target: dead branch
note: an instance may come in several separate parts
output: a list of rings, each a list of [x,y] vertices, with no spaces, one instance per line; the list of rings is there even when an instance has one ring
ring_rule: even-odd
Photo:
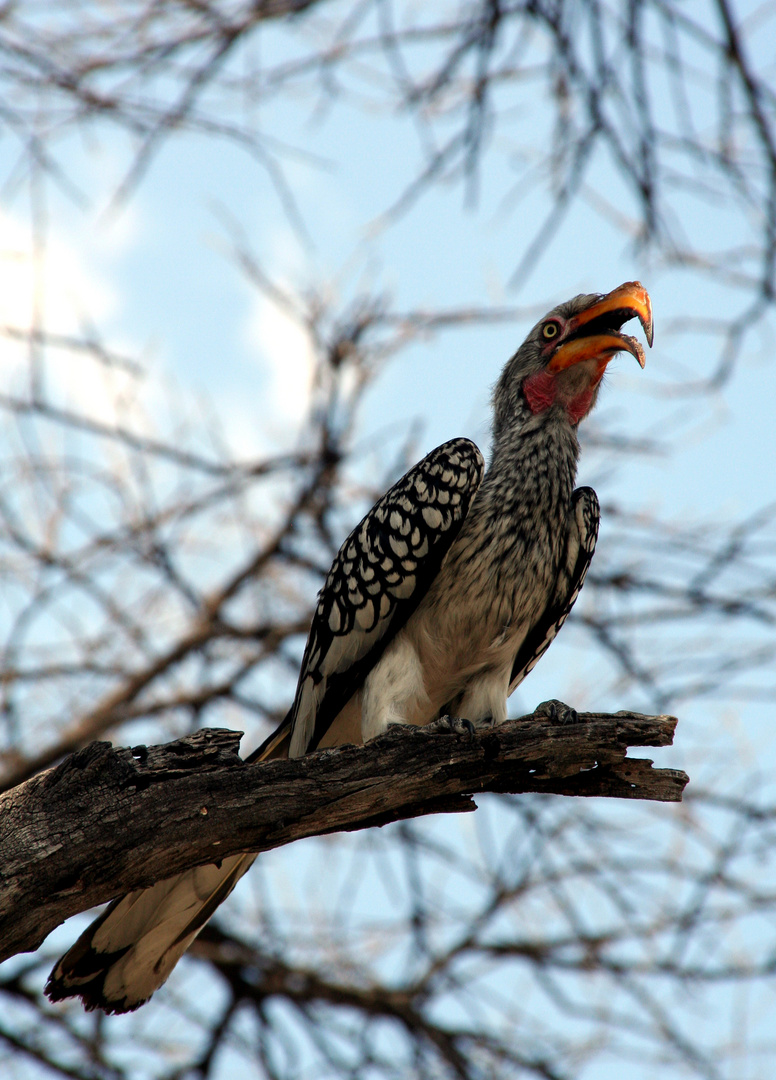
[[[676,718],[622,712],[612,715],[580,714],[580,723],[563,725],[533,714],[469,737],[398,726],[363,747],[348,746],[311,754],[297,760],[247,764],[238,754],[241,732],[208,728],[175,742],[155,747],[114,748],[107,742],[93,742],[54,767],[0,797],[3,827],[0,845],[0,959],[37,948],[51,930],[73,914],[196,865],[209,863],[239,852],[268,850],[304,837],[360,829],[427,814],[472,811],[474,792],[536,793],[679,801],[688,777],[679,770],[653,769],[651,760],[627,758],[627,747],[670,745]]]

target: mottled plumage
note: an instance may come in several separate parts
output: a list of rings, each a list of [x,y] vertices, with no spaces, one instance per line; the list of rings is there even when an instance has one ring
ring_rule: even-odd
[[[629,351],[644,365],[641,345],[618,328],[629,319],[639,317],[651,345],[652,329],[649,296],[633,281],[604,296],[579,296],[555,309],[538,324],[505,367],[495,389],[492,459],[483,479],[483,457],[471,441],[457,438],[438,447],[406,474],[375,505],[343,543],[319,595],[292,708],[281,726],[250,759],[301,755],[316,748],[369,740],[394,722],[424,725],[449,714],[478,726],[505,720],[508,696],[539,660],[564,622],[582,586],[595,547],[599,516],[598,500],[591,488],[574,489],[578,454],[577,425],[593,408],[605,367],[616,351]],[[256,856],[247,854],[187,872],[113,902],[57,964],[45,989],[53,1000],[80,995],[86,1007],[121,1013],[140,1006],[167,977],[182,953]]]
[[[484,463],[479,449],[467,439],[456,439],[439,446],[414,467],[380,499],[344,542],[321,589],[305,650],[294,704],[288,722],[291,733],[289,753],[292,758],[316,748],[339,712],[359,688],[381,657],[386,645],[406,623],[434,581],[446,553],[461,529],[482,478]]]

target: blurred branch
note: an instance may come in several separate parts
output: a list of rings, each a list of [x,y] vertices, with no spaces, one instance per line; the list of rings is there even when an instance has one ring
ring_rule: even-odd
[[[124,893],[188,869],[246,851],[266,851],[304,837],[361,829],[421,815],[475,810],[471,792],[541,793],[679,801],[688,777],[678,770],[653,770],[649,760],[627,758],[628,745],[668,746],[672,741],[676,719],[623,712],[613,715],[581,714],[579,723],[561,724],[533,714],[469,736],[398,726],[363,747],[345,747],[293,760],[246,764],[237,754],[241,733],[207,728],[166,746],[113,749],[107,743],[92,743],[51,770],[8,792],[0,801],[5,834],[0,846],[4,886],[0,902],[0,960],[35,947],[65,918]]]
[[[421,158],[377,222],[389,223],[440,184],[459,183],[468,199],[477,197],[477,180],[486,158],[507,149],[507,202],[515,204],[540,187],[550,194],[554,209],[526,229],[515,273],[519,277],[541,257],[563,214],[582,198],[599,210],[609,203],[620,231],[639,247],[649,247],[664,264],[728,282],[737,274],[748,329],[769,310],[776,294],[776,101],[770,55],[761,45],[772,33],[774,6],[765,2],[753,13],[728,0],[707,0],[690,8],[674,0],[636,0],[626,5],[576,4],[568,0],[510,4],[481,0],[457,7],[374,0],[207,0],[198,3],[121,0],[107,13],[97,0],[44,0],[38,5],[5,5],[0,22],[0,44],[4,57],[0,119],[21,150],[12,175],[36,167],[82,202],[84,198],[66,174],[57,140],[69,129],[113,124],[131,135],[130,158],[110,204],[121,205],[136,189],[165,143],[191,131],[233,143],[263,167],[296,233],[307,234],[296,186],[285,174],[285,161],[314,158],[273,135],[272,103],[298,97],[309,102],[315,120],[325,103],[348,101],[367,110],[410,118],[420,140]],[[706,390],[725,380],[739,355],[743,334],[734,331],[724,343]],[[736,216],[729,229],[707,229],[708,217],[723,207]],[[686,212],[688,191],[702,215],[700,228]],[[548,136],[540,146],[527,122],[539,123]],[[269,26],[283,48],[264,47]],[[613,199],[611,168],[610,163],[619,182]]]

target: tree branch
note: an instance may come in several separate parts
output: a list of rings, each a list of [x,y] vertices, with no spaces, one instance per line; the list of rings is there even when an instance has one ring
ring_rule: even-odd
[[[679,801],[688,778],[681,770],[653,769],[651,760],[627,758],[628,746],[665,746],[672,742],[676,718],[622,712],[612,715],[580,714],[580,723],[564,725],[533,714],[469,736],[430,732],[424,728],[396,727],[362,747],[348,746],[293,759],[248,764],[237,755],[241,732],[207,728],[178,741],[156,747],[117,748],[96,741],[0,797],[0,959],[37,948],[51,930],[73,914],[196,865],[210,863],[239,852],[268,850],[303,837],[365,828],[422,815],[475,810],[472,792],[541,793]]]

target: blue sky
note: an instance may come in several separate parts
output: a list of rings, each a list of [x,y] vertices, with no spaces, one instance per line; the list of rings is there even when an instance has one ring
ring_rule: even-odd
[[[701,333],[682,333],[684,319],[712,318],[743,303],[735,292],[683,271],[667,270],[634,244],[636,221],[631,197],[605,159],[597,160],[590,176],[630,226],[623,231],[585,201],[571,209],[519,290],[508,284],[526,243],[550,208],[546,188],[521,189],[512,162],[549,130],[549,111],[540,99],[515,128],[498,132],[483,159],[477,203],[469,207],[460,183],[432,189],[391,225],[380,218],[422,164],[418,139],[409,122],[380,107],[380,94],[366,110],[340,101],[321,118],[312,98],[281,99],[261,109],[260,131],[296,147],[283,164],[308,236],[299,237],[265,171],[235,146],[179,133],[163,149],[130,201],[115,213],[109,203],[128,161],[128,144],[114,131],[103,129],[88,144],[72,138],[59,153],[91,203],[86,212],[49,187],[46,195],[50,252],[55,256],[44,296],[53,327],[74,329],[84,317],[98,325],[107,340],[148,365],[147,406],[163,415],[174,401],[215,413],[238,456],[294,444],[309,385],[310,348],[296,326],[243,278],[231,254],[231,227],[237,227],[269,276],[291,290],[321,289],[336,305],[366,286],[388,294],[398,309],[514,305],[525,311],[524,319],[420,339],[389,363],[368,394],[358,437],[367,445],[421,422],[418,455],[452,435],[467,434],[487,448],[490,390],[503,364],[542,311],[579,291],[606,291],[625,280],[640,277],[652,295],[657,333],[643,373],[627,354],[614,361],[597,410],[617,432],[667,439],[671,454],[647,457],[601,452],[583,454],[579,481],[598,483],[632,511],[658,512],[669,521],[736,519],[753,513],[773,497],[773,322],[762,321],[748,338],[737,368],[721,392],[703,396],[675,392],[678,384],[707,376],[717,363],[716,344]],[[596,697],[592,682],[558,643],[521,694],[525,707],[547,695]],[[685,233],[720,245],[735,238],[737,220],[728,208],[680,198]],[[12,242],[3,262],[13,297],[30,286],[19,272],[19,249],[28,234],[26,187],[21,185],[6,198],[6,234]],[[69,367],[50,376],[59,389],[99,412],[107,406],[91,371]],[[746,721],[771,748],[770,725],[760,725],[761,710],[753,705]],[[740,712],[721,707],[738,738]],[[605,518],[600,541],[605,548],[608,524]]]
[[[51,328],[71,332],[92,321],[110,344],[141,360],[149,370],[143,393],[150,413],[163,419],[176,408],[218,416],[224,436],[242,457],[294,444],[309,385],[310,350],[300,330],[247,282],[232,259],[229,221],[237,224],[268,275],[291,290],[321,289],[336,305],[366,286],[389,294],[398,309],[515,305],[525,312],[519,320],[421,338],[388,364],[367,395],[357,439],[363,444],[394,440],[419,421],[418,455],[453,435],[466,434],[487,449],[490,387],[531,325],[546,309],[578,292],[607,291],[626,280],[640,278],[652,294],[656,338],[643,373],[627,354],[613,363],[591,426],[606,421],[607,429],[666,441],[671,453],[647,457],[589,448],[583,455],[578,479],[634,512],[658,513],[669,523],[733,521],[749,516],[774,499],[775,338],[773,317],[754,326],[731,377],[720,391],[700,398],[676,388],[709,375],[717,363],[716,345],[695,322],[742,310],[742,294],[688,271],[670,270],[636,246],[634,204],[607,160],[598,158],[591,175],[630,226],[619,230],[587,200],[570,211],[519,290],[509,285],[526,243],[550,208],[546,186],[523,189],[515,164],[550,132],[547,103],[537,98],[512,127],[497,130],[484,158],[477,204],[468,206],[460,183],[433,188],[392,225],[379,219],[422,164],[418,138],[407,118],[391,114],[377,90],[362,109],[343,99],[321,115],[311,94],[262,105],[256,126],[300,150],[284,162],[309,237],[299,238],[262,167],[233,145],[179,132],[163,148],[140,187],[117,213],[108,208],[131,149],[122,135],[105,127],[60,143],[60,156],[89,199],[86,211],[46,186],[49,264],[43,295]],[[772,705],[704,700],[681,704],[677,746],[649,754],[665,765],[688,767],[696,781],[728,783],[747,775],[771,776],[776,757]],[[619,691],[615,671],[600,657],[592,669],[573,619],[537,669],[512,700],[513,715],[553,696],[592,708],[646,707],[635,690]],[[23,183],[4,189],[0,267],[0,321],[25,325],[35,282],[30,253],[29,188]],[[716,248],[747,238],[752,226],[724,203],[703,203],[675,193],[686,233]],[[91,366],[73,362],[48,374],[56,393],[101,416],[111,405]],[[0,375],[7,385],[22,379],[24,353],[7,341],[0,343]],[[618,525],[605,513],[597,558],[603,561]],[[267,859],[267,878],[293,863],[285,851]],[[13,146],[0,141],[0,172],[11,170]],[[452,834],[476,828],[469,819],[436,825]],[[289,894],[305,872],[302,858],[289,872]],[[255,877],[241,894],[245,903],[262,891]],[[149,1012],[140,1022],[161,1025],[165,1014]],[[620,806],[600,810],[622,818]]]

